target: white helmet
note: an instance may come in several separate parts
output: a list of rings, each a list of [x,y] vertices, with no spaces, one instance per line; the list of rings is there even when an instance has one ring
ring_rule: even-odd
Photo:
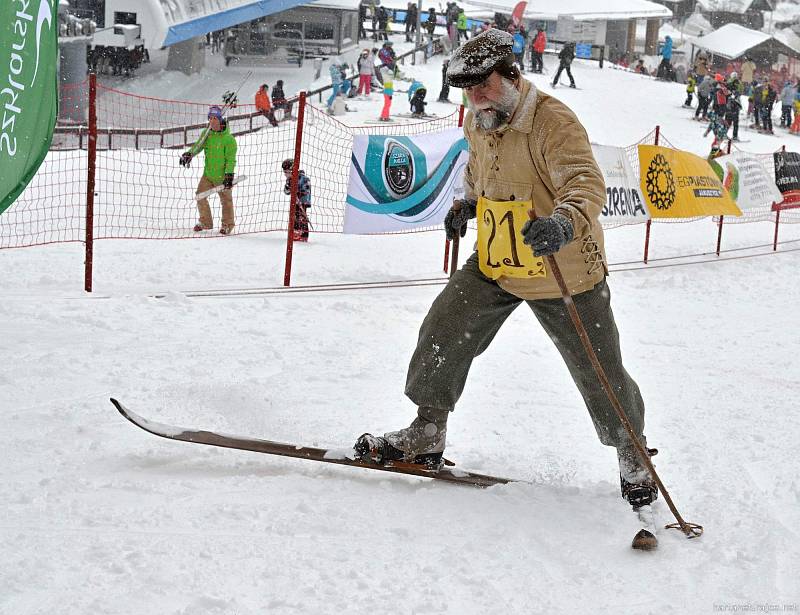
[[[739,78],[738,77],[738,73],[735,71],[734,71],[730,74],[730,78],[733,79]]]

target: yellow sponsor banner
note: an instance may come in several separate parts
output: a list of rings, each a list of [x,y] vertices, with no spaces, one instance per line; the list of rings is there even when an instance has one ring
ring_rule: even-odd
[[[648,145],[638,145],[640,165],[641,191],[652,218],[686,218],[700,216],[727,215],[740,216],[741,212],[707,161],[691,153],[664,147]]]
[[[495,279],[502,277],[524,278],[547,277],[543,258],[534,256],[530,246],[524,244],[521,229],[529,218],[528,212],[532,207],[531,201],[514,201],[502,202],[492,201],[481,197],[478,201],[477,213],[478,231],[478,252],[480,269],[488,278]]]

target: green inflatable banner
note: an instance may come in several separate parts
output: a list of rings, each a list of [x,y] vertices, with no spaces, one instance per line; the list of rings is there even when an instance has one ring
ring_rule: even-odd
[[[1,0],[0,5],[0,215],[12,204],[37,172],[50,147],[58,109],[58,0]]]

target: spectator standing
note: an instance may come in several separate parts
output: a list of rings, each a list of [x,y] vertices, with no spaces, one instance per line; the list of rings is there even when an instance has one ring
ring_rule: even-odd
[[[707,75],[700,80],[697,88],[698,102],[698,106],[694,116],[698,120],[703,121],[707,120],[708,109],[710,104],[715,82]]]
[[[284,119],[290,119],[291,115],[293,103],[290,102],[286,99],[283,88],[284,83],[283,80],[277,80],[275,85],[272,90],[272,101],[273,109],[277,110],[280,109],[284,110]]]
[[[274,127],[278,125],[278,123],[275,117],[270,100],[268,84],[265,83],[260,87],[255,96],[255,105],[257,110],[268,119],[269,123]]]
[[[447,71],[449,64],[449,59],[444,59],[442,67],[442,86],[438,98],[438,102],[444,102],[448,103],[452,101],[449,100],[449,86],[447,82]]]
[[[358,33],[359,40],[367,38],[367,35],[365,30],[364,23],[367,17],[367,6],[366,1],[362,0],[359,4],[358,11],[359,29]]]
[[[537,31],[532,44],[531,54],[532,72],[540,74],[543,72],[543,56],[546,46],[546,35],[543,24],[539,24],[537,27]]]
[[[519,29],[515,29],[512,33],[513,37],[513,42],[512,51],[513,53],[521,73],[524,73],[524,63],[525,39]],[[509,26],[510,31],[514,26]]]
[[[709,75],[708,64],[708,58],[705,51],[701,50],[695,58],[694,65],[694,71],[698,78],[698,83],[700,83],[702,78],[704,78]]]
[[[358,95],[363,95],[369,98],[371,91],[371,84],[375,69],[374,64],[374,57],[370,49],[363,49],[357,61],[357,65],[359,73]]]
[[[463,8],[458,8],[458,15],[456,24],[458,33],[458,42],[459,44],[463,36],[464,41],[467,41],[468,39],[467,29],[468,25],[467,17]]]
[[[673,71],[671,62],[673,47],[673,42],[671,36],[667,35],[665,38],[665,42],[662,49],[662,60],[657,70],[657,79],[673,80]]]
[[[777,94],[770,82],[766,81],[757,92],[759,99],[759,107],[762,127],[761,132],[768,134],[774,134],[772,119],[772,108],[777,98]]]
[[[744,61],[740,67],[741,71],[741,75],[742,81],[749,89],[753,81],[755,76],[756,66],[754,62],[749,57],[745,56]],[[749,95],[750,91],[744,92]]]
[[[405,38],[406,42],[413,42],[413,36],[416,32],[417,28],[418,10],[417,4],[413,1],[408,2],[405,20]]]
[[[789,128],[792,124],[792,109],[797,93],[797,86],[790,81],[785,81],[781,94],[781,111],[782,109],[780,126],[783,128]]]
[[[389,41],[387,33],[389,21],[389,13],[385,7],[382,6],[377,8],[378,16],[378,27],[379,31],[377,40],[384,40]]]

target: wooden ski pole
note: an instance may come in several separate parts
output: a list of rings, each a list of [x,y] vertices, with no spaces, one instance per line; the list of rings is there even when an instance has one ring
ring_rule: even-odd
[[[686,522],[681,516],[674,504],[671,497],[657,473],[648,453],[635,433],[632,426],[607,377],[603,368],[592,347],[591,342],[578,313],[575,304],[553,255],[549,255],[544,257],[548,267],[556,280],[564,302],[586,353],[592,365],[600,383],[630,438],[640,459],[654,479],[677,523],[667,525],[666,528],[681,529],[688,539],[700,536],[703,532],[703,526]],[[528,214],[532,220],[536,219],[535,211],[531,209]]]

